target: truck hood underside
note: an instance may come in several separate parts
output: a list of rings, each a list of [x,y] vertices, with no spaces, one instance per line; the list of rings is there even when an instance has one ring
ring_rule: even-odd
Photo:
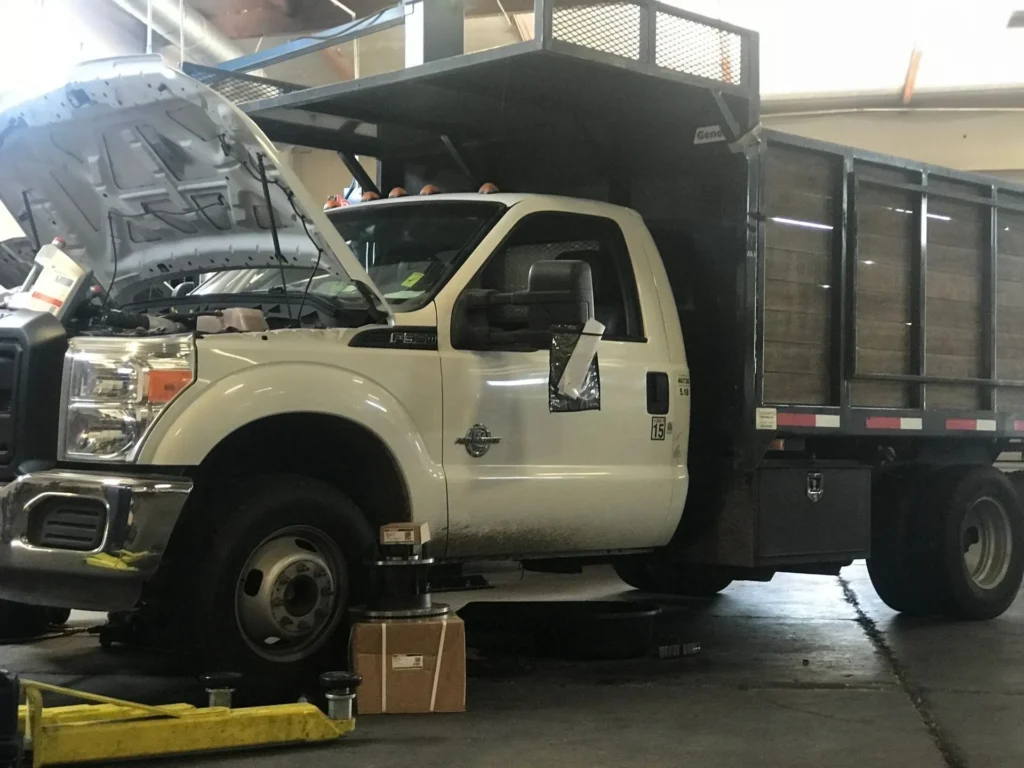
[[[270,184],[270,196],[283,257],[289,266],[312,266],[322,249],[320,268],[364,282],[380,296],[360,264],[260,129],[224,97],[164,65],[157,56],[105,60],[81,65],[64,87],[0,111],[0,198],[31,239],[33,223],[41,244],[60,236],[66,241],[68,254],[93,271],[97,280],[116,295],[179,276],[244,267],[276,266],[269,211],[258,166],[262,157]]]

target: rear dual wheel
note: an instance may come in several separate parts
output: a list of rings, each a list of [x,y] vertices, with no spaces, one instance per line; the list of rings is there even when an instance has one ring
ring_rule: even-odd
[[[958,619],[979,620],[995,618],[1005,612],[1015,599],[1024,575],[1024,527],[1019,496],[1008,476],[991,467],[949,467],[902,478],[886,478],[876,487],[873,508],[872,554],[868,561],[868,571],[878,594],[889,607],[910,615],[939,614]]]

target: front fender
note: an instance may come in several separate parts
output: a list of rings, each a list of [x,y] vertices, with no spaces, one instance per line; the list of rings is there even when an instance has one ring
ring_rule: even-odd
[[[300,412],[332,415],[357,423],[378,436],[392,453],[407,483],[414,521],[428,522],[433,530],[442,531],[447,527],[446,492],[442,465],[433,458],[429,443],[406,408],[384,386],[361,373],[325,364],[288,362],[248,365],[213,381],[200,379],[183,393],[158,420],[140,451],[139,463],[149,465],[198,466],[222,440],[240,428],[266,417]]]

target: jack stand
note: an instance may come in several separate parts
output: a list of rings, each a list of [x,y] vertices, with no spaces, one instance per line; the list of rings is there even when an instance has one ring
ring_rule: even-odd
[[[232,694],[241,677],[233,672],[203,676],[211,704],[204,709],[185,704],[152,706],[22,679],[0,671],[0,768],[13,768],[70,765],[183,754],[334,741],[356,727],[351,705],[361,677],[347,672],[326,673],[321,679],[330,707],[330,717],[311,704],[301,703],[231,709]],[[43,692],[60,694],[93,703],[58,707],[43,708]],[[18,708],[19,696],[23,695],[27,703]],[[31,762],[22,760],[31,751]]]

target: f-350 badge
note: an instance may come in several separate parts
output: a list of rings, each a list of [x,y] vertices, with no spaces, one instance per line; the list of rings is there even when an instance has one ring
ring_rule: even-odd
[[[456,444],[463,445],[469,455],[475,458],[479,458],[485,455],[489,450],[491,445],[500,443],[500,438],[491,435],[490,431],[485,425],[479,424],[474,424],[467,432],[465,436],[457,439]]]

